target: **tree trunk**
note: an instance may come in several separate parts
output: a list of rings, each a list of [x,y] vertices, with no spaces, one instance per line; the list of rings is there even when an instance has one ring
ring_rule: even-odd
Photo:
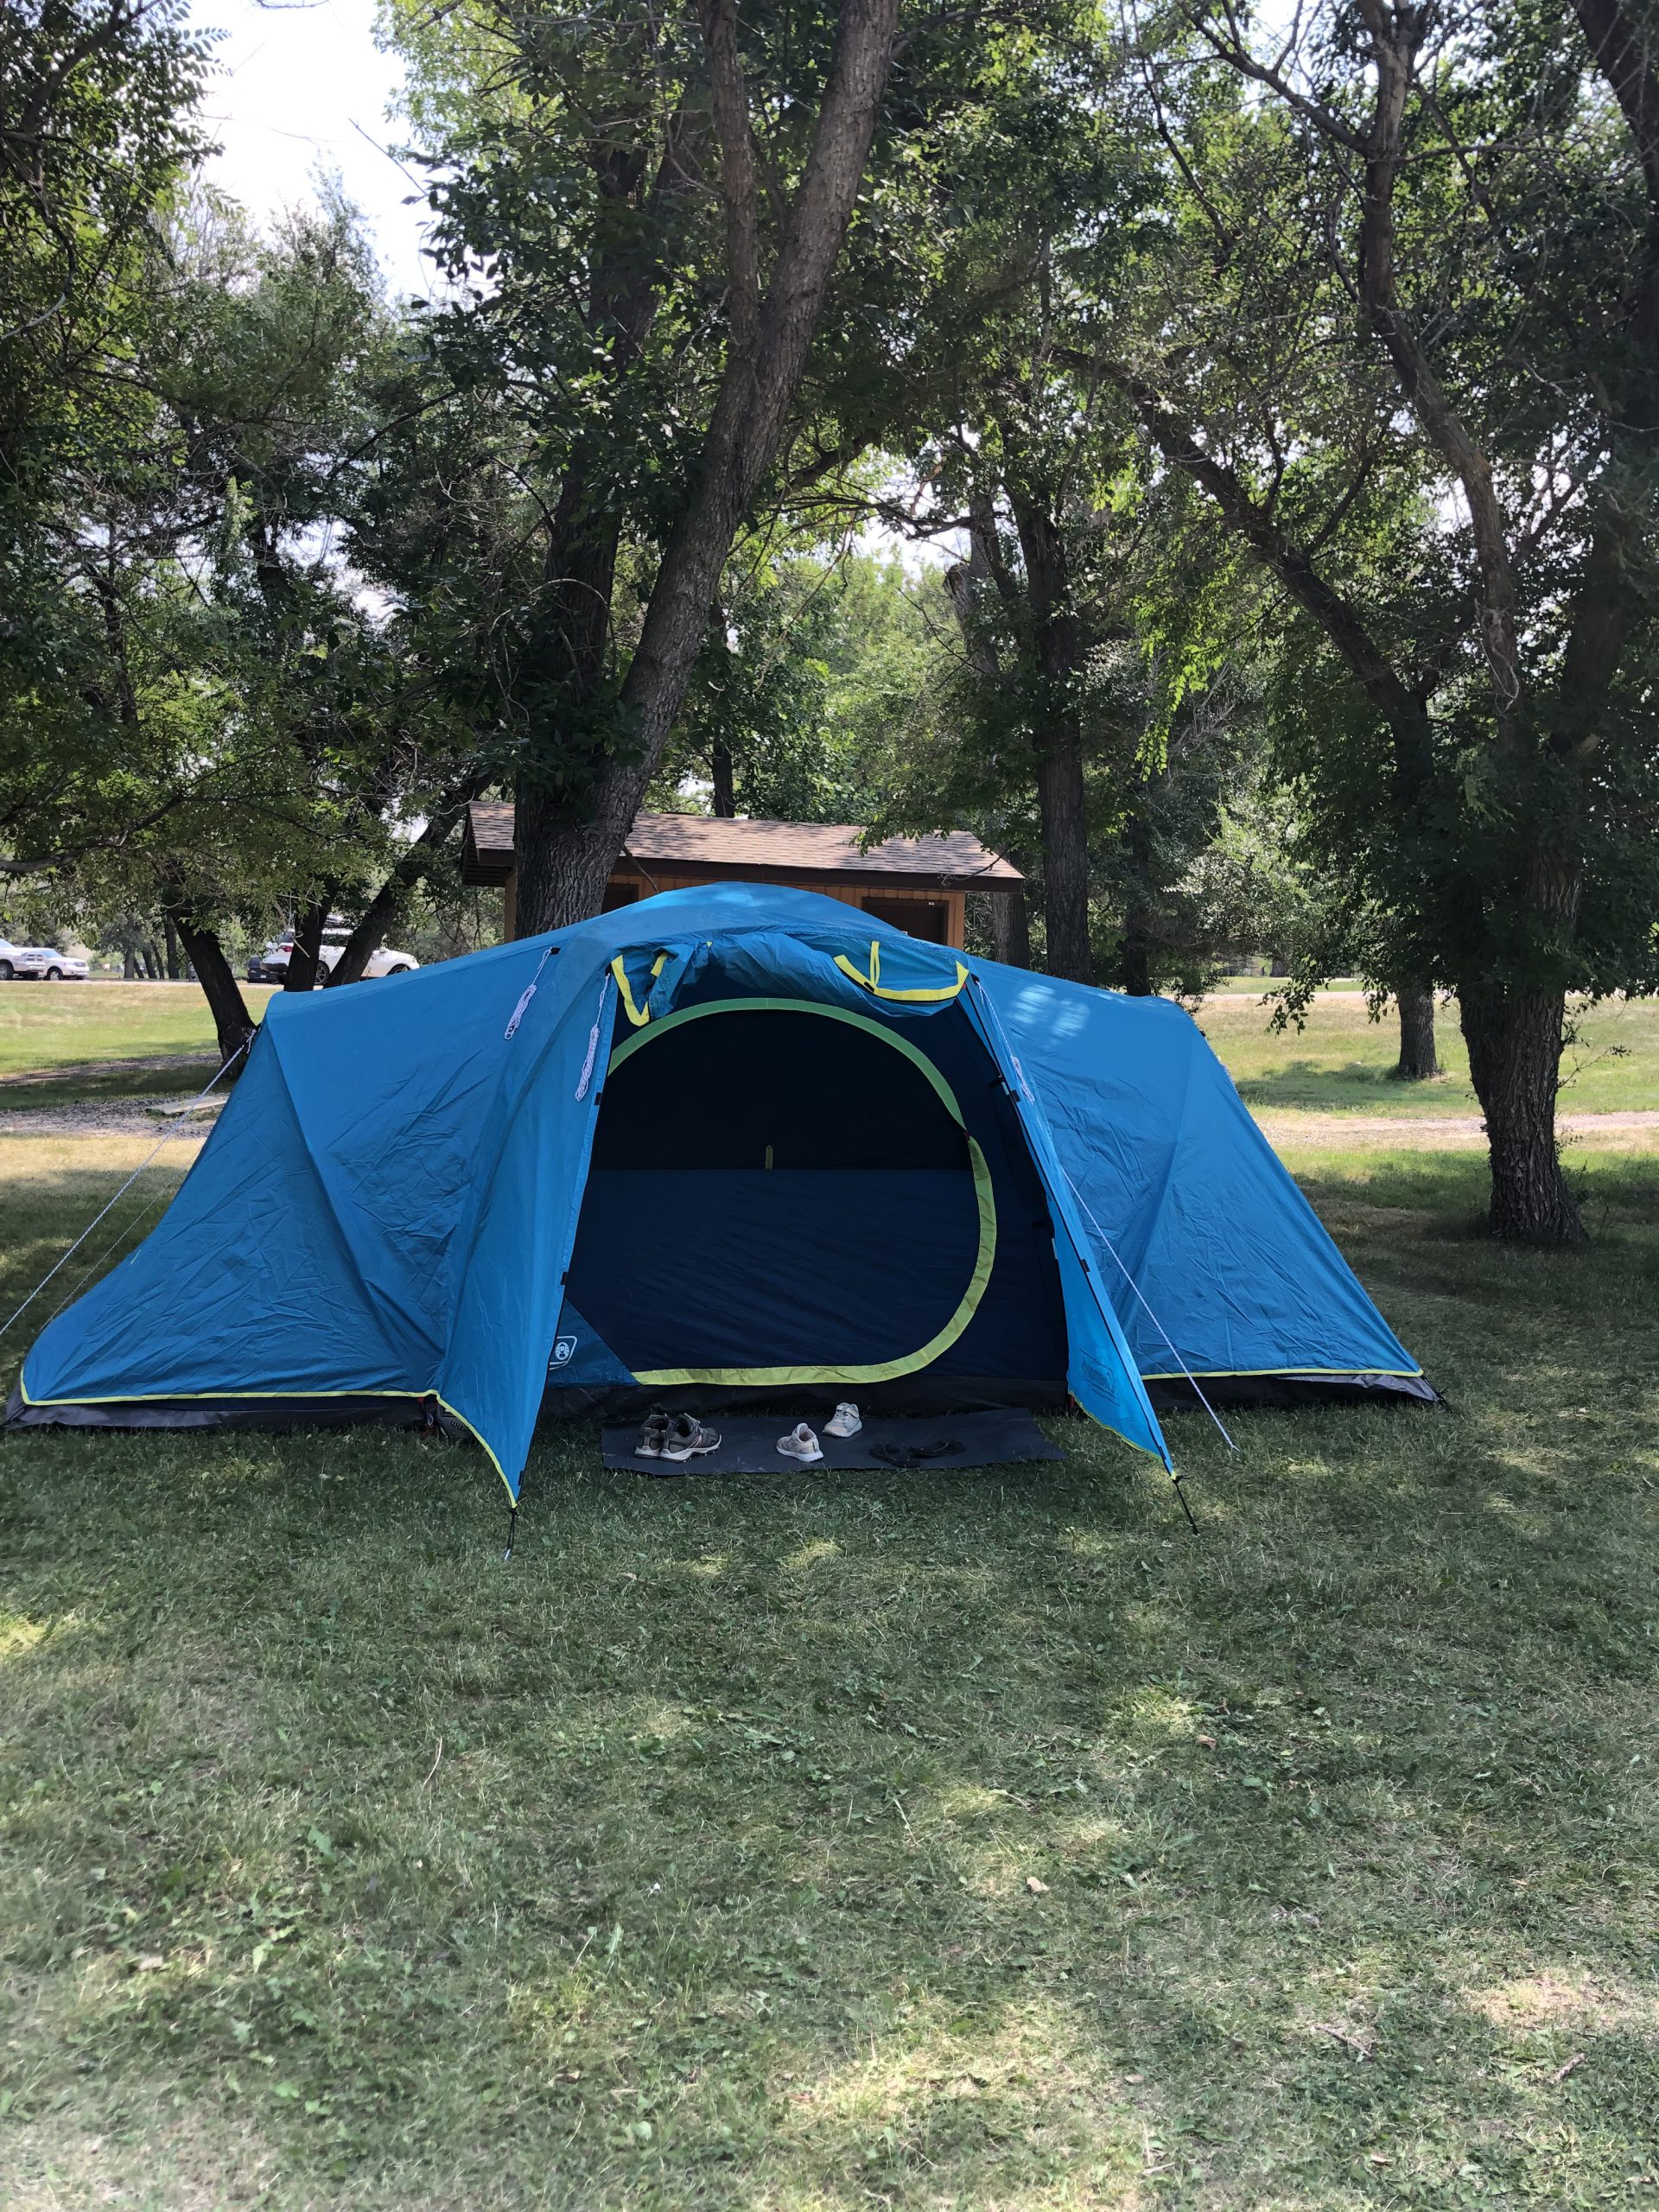
[[[1085,827],[1085,797],[1079,737],[1075,725],[1052,733],[1038,764],[1036,781],[1044,852],[1044,893],[1047,972],[1084,983],[1094,981],[1089,930],[1089,877]]]
[[[406,876],[402,873],[406,855],[378,891],[322,981],[325,989],[360,982],[369,959],[393,924],[421,868],[412,868]]]
[[[1043,855],[1047,972],[1086,983],[1094,981],[1089,924],[1089,872],[1081,722],[1074,696],[1084,652],[1081,626],[1072,605],[1063,533],[1044,499],[1026,486],[1010,486],[1010,497],[1023,558],[1029,604],[1030,650],[1038,680],[1036,784]]]
[[[593,820],[573,819],[569,807],[536,808],[527,822],[522,796],[518,804],[514,838],[518,855],[515,936],[522,938],[555,930],[599,913],[614,862],[632,828],[634,809],[629,808],[625,820],[616,823],[609,813]]]
[[[194,925],[182,912],[175,917],[179,931],[213,1016],[220,1061],[226,1061],[251,1043],[257,1027],[244,1002],[238,984],[215,933],[209,927]],[[226,1071],[226,1081],[237,1078],[246,1064],[245,1052]]]
[[[1432,1079],[1439,1075],[1434,1029],[1434,1001],[1432,989],[1402,984],[1396,992],[1400,1031],[1400,1050],[1395,1077],[1402,1082]]]
[[[531,936],[576,917],[565,909],[564,845],[592,803],[592,784],[602,771],[604,738],[592,731],[590,719],[603,690],[610,633],[610,610],[620,536],[620,513],[588,494],[588,480],[594,458],[582,443],[568,464],[549,542],[545,588],[548,601],[524,673],[543,702],[542,711],[551,725],[549,746],[525,761],[515,785],[516,937]],[[597,912],[614,855],[607,857],[588,912]]]
[[[1031,963],[1029,926],[1025,890],[1023,886],[1011,893],[995,894],[991,899],[994,957],[1005,965],[1029,969]]]
[[[1120,958],[1122,989],[1128,995],[1147,998],[1154,994],[1150,966],[1150,937],[1147,912],[1142,900],[1134,899],[1127,910]]]
[[[731,819],[735,818],[734,774],[733,758],[729,749],[723,741],[716,741],[711,750],[710,759],[713,812],[716,818]]]
[[[176,925],[171,915],[164,914],[162,919],[166,949],[166,971],[170,981],[183,980],[183,968]]]
[[[1152,783],[1144,781],[1138,790],[1127,830],[1128,888],[1120,963],[1122,989],[1129,995],[1146,998],[1154,995],[1150,961],[1153,931],[1152,921],[1151,880],[1154,861],[1151,828],[1146,814],[1152,795]]]
[[[754,299],[753,231],[759,218],[758,188],[737,68],[733,0],[702,0],[698,11],[709,63],[728,220],[728,343],[721,381],[688,499],[664,547],[621,694],[620,720],[629,734],[626,758],[614,750],[604,761],[592,789],[519,811],[517,831],[520,933],[558,928],[600,912],[606,885],[681,706],[733,540],[759,485],[783,442],[861,180],[889,68],[898,0],[841,0],[834,49],[803,181],[785,215],[775,260],[763,299]]]
[[[1586,1232],[1560,1164],[1554,1128],[1565,1014],[1564,991],[1508,991],[1489,987],[1460,993],[1461,1027],[1468,1048],[1471,1079],[1484,1115],[1491,1171],[1491,1231],[1496,1237],[1567,1243],[1583,1241]]]
[[[999,681],[1001,671],[995,642],[983,622],[981,603],[982,591],[990,576],[990,567],[978,531],[972,538],[970,558],[967,563],[956,563],[944,571],[944,582],[953,606],[968,662],[981,682],[994,685]]]
[[[326,902],[315,902],[305,909],[292,934],[292,947],[283,988],[287,991],[310,991],[319,979],[319,950],[328,909]]]
[[[988,498],[981,493],[974,499],[969,560],[954,564],[944,572],[944,582],[953,607],[968,663],[981,683],[989,688],[1000,684],[1001,671],[996,643],[984,620],[983,594],[995,580],[992,554],[995,543],[995,511]],[[1028,969],[1031,964],[1029,918],[1024,885],[1013,893],[994,894],[990,899],[994,957],[1001,963]],[[1011,865],[1025,873],[1025,861],[1000,843],[998,849]]]
[[[603,433],[578,437],[564,468],[545,553],[541,614],[521,671],[520,687],[532,701],[543,734],[516,779],[512,937],[531,936],[577,916],[569,911],[563,846],[594,808],[594,785],[602,773],[611,728],[594,715],[604,693],[611,639],[612,601],[623,524],[623,510],[607,487],[607,442]],[[635,363],[658,311],[663,279],[654,255],[626,242],[630,226],[624,223],[620,251],[609,250],[603,233],[588,268],[587,321],[613,381],[623,380]],[[593,158],[599,200],[620,209],[631,202],[645,174],[648,100],[620,143],[602,143]],[[645,236],[652,237],[689,188],[703,188],[696,160],[687,161],[683,119],[677,111],[665,130],[658,167],[642,212]],[[598,912],[613,856],[607,860],[589,912]]]

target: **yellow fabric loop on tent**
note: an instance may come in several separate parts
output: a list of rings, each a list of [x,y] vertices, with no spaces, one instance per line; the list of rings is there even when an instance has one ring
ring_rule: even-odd
[[[942,1355],[963,1335],[974,1316],[990,1279],[996,1250],[996,1220],[990,1171],[976,1140],[967,1135],[978,1217],[978,1246],[974,1268],[962,1300],[941,1331],[912,1354],[880,1363],[828,1368],[784,1366],[747,1369],[692,1369],[636,1371],[636,1381],[649,1388],[696,1385],[785,1387],[821,1383],[874,1384],[915,1372]]]
[[[835,964],[854,981],[879,998],[900,1002],[941,1002],[956,998],[969,979],[969,971],[960,961],[957,964],[957,980],[953,985],[939,988],[900,989],[884,988],[880,982],[880,940],[871,941],[869,974],[863,974],[845,955],[836,955]]]
[[[610,964],[617,983],[623,1007],[629,1021],[635,1027],[644,1027],[651,1019],[649,1002],[640,1007],[634,999],[626,971],[623,955],[618,954]],[[651,969],[653,982],[661,974],[668,957],[666,951],[658,954]]]

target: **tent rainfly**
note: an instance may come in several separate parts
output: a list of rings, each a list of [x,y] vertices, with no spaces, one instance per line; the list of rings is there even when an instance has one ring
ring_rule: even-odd
[[[186,1427],[433,1418],[477,1438],[514,1498],[538,1416],[643,1403],[865,1401],[919,1411],[1073,1400],[1129,1443],[1170,1463],[1154,1404],[1192,1395],[1235,1401],[1434,1395],[1255,1127],[1196,1025],[1171,1002],[1129,999],[958,955],[811,893],[728,883],[667,894],[367,989],[273,998],[243,1077],[177,1196],[149,1239],[40,1334],[8,1411],[12,1426]]]

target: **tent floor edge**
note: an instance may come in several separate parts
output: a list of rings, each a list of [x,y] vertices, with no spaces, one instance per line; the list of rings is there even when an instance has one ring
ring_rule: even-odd
[[[1446,1401],[1426,1376],[1363,1371],[1326,1373],[1294,1370],[1240,1375],[1205,1374],[1195,1371],[1195,1378],[1212,1404],[1243,1409],[1284,1409],[1366,1403],[1380,1406],[1421,1405],[1444,1408]],[[1183,1376],[1154,1376],[1143,1377],[1148,1396],[1158,1414],[1205,1411],[1198,1395]]]
[[[136,1432],[162,1429],[204,1431],[219,1430],[272,1433],[370,1426],[393,1427],[422,1434],[435,1433],[449,1441],[473,1440],[469,1430],[442,1411],[429,1426],[425,1413],[429,1394],[360,1395],[261,1399],[252,1395],[209,1403],[181,1398],[27,1402],[15,1388],[5,1410],[4,1432],[48,1428]]]

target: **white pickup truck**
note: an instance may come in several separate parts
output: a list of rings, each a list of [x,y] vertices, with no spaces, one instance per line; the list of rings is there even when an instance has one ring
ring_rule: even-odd
[[[29,978],[55,982],[69,980],[87,980],[88,964],[84,959],[64,954],[51,948],[17,945],[0,938],[0,982]]]
[[[281,983],[285,980],[293,949],[293,938],[289,936],[272,941],[248,961],[246,971],[248,981]],[[413,972],[421,963],[410,953],[380,945],[372,952],[364,969],[364,980]],[[319,966],[323,975],[331,971],[352,934],[347,927],[330,925],[323,931],[318,953]]]

